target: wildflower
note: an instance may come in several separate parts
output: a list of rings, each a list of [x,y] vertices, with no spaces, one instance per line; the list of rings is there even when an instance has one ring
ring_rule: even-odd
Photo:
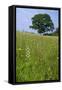
[[[15,50],[21,51],[23,49],[19,48]]]
[[[30,48],[28,47],[26,47],[26,57],[29,58],[30,56]]]

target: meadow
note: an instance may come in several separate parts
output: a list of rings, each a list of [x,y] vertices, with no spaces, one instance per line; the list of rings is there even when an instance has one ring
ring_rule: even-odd
[[[58,80],[58,59],[59,61],[58,52],[58,36],[44,36],[37,34],[30,33],[26,32],[18,32],[17,30],[16,35],[16,82],[20,82],[31,81],[37,81],[52,80]]]

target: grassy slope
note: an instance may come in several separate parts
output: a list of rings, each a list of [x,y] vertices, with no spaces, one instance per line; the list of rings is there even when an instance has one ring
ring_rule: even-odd
[[[16,35],[16,43],[17,41],[16,46],[16,81],[19,82],[27,81],[31,81],[35,80],[33,81],[40,80],[57,80],[58,78],[58,37],[56,36],[43,36],[27,33],[21,32],[17,32]]]

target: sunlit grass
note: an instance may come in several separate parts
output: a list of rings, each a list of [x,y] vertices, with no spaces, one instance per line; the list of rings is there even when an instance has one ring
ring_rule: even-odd
[[[23,32],[16,32],[16,82],[21,82],[30,81],[34,81],[43,80],[41,81],[46,80],[58,80],[58,58],[59,60],[58,53],[58,36],[45,36],[34,34]]]

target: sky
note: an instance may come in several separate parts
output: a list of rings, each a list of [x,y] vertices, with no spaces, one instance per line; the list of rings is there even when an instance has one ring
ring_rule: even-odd
[[[58,10],[54,10],[40,9],[36,9],[22,8],[16,8],[16,30],[19,31],[33,32],[37,33],[37,31],[33,29],[32,29],[28,27],[32,25],[32,20],[31,19],[34,15],[39,14],[46,14],[50,15],[51,18],[53,22],[55,28],[59,27],[58,26],[58,18],[59,18],[58,14]]]

